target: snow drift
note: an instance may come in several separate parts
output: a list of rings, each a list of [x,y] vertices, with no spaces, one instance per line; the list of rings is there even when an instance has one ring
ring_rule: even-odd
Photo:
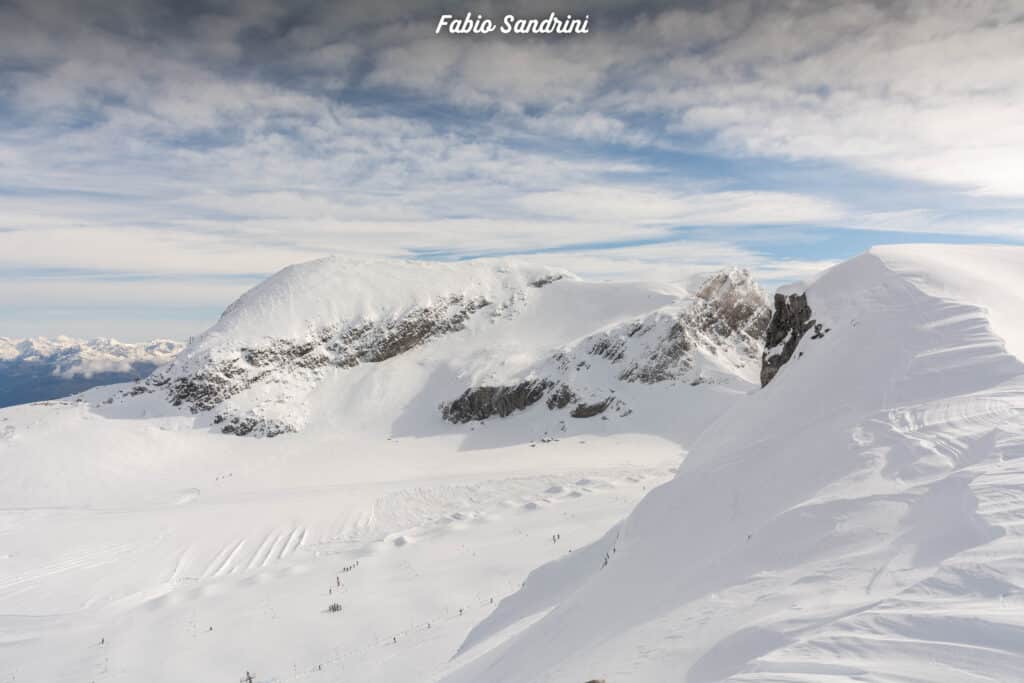
[[[561,271],[497,262],[435,264],[327,259],[286,269],[238,299],[216,325],[148,380],[86,391],[66,400],[17,406],[0,411],[0,679],[27,681],[234,681],[251,671],[257,681],[419,681],[443,667],[473,624],[518,586],[531,568],[586,546],[675,470],[690,440],[722,412],[756,388],[762,332],[770,315],[762,292],[743,270],[724,271],[695,286],[585,282]],[[446,419],[458,398],[525,384],[541,387],[539,399],[498,410],[501,401],[478,401],[482,412],[465,421]]]
[[[804,334],[766,387],[739,402],[700,436],[674,479],[646,496],[633,513],[594,545],[539,569],[470,633],[447,681],[527,682],[605,679],[612,681],[819,681],[827,679],[875,681],[1018,680],[1024,668],[1024,365],[1021,360],[1024,300],[1024,248],[908,246],[879,248],[828,270],[806,288],[807,321],[821,324],[820,334]]]
[[[877,249],[833,268],[809,284],[782,289],[773,312],[747,273],[730,269],[690,286],[585,282],[563,272],[489,261],[468,264],[370,263],[335,258],[289,268],[244,296],[171,364],[146,381],[91,390],[71,399],[0,410],[0,674],[21,681],[237,680],[251,670],[258,681],[691,681],[1016,681],[1024,667],[1024,374],[1022,325],[1024,250],[1005,247],[905,247]]]

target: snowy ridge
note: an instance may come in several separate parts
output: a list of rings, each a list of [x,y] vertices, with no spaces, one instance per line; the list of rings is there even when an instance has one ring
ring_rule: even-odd
[[[545,397],[548,410],[566,410],[567,415],[549,416],[549,428],[564,432],[564,417],[591,418],[614,406],[619,417],[627,417],[636,406],[620,389],[623,383],[679,382],[723,385],[731,398],[752,388],[764,328],[769,315],[764,294],[745,271],[732,270],[713,276],[694,297],[681,288],[639,284],[585,283],[565,271],[489,261],[448,264],[330,258],[287,268],[239,298],[212,328],[183,351],[174,362],[143,384],[99,400],[121,414],[192,414],[195,426],[237,435],[274,436],[306,429],[324,413],[320,406],[362,402],[366,379],[355,368],[372,365],[390,388],[373,390],[382,396],[377,416],[405,423],[403,415],[430,405],[429,423],[444,415],[454,424],[522,411]],[[411,396],[425,368],[433,368],[433,388]],[[460,392],[472,409],[459,410]],[[356,422],[363,408],[345,412]],[[463,387],[449,392],[440,385]]]
[[[313,336],[322,328],[344,322],[354,324],[401,318],[417,311],[447,305],[454,300],[483,300],[495,304],[499,311],[513,309],[528,286],[540,287],[562,278],[573,277],[565,271],[501,261],[478,261],[451,263],[399,260],[361,260],[333,256],[305,263],[289,266],[244,294],[226,309],[220,320],[195,343],[196,351],[216,346],[222,338],[237,344],[256,344],[267,339],[301,340]]]
[[[770,316],[764,293],[746,271],[734,269],[718,273],[699,281],[696,294],[643,316],[590,334],[522,372],[520,376],[500,387],[488,384],[467,388],[460,397],[443,405],[445,418],[455,423],[507,415],[544,399],[549,410],[567,409],[572,417],[594,417],[611,409],[621,417],[632,413],[629,384],[725,385],[743,391],[756,380],[763,335]]]
[[[738,403],[700,436],[674,479],[648,495],[626,521],[589,548],[539,569],[468,636],[446,680],[499,682],[607,679],[650,681],[818,681],[829,678],[875,681],[1016,680],[1024,668],[1024,366],[1013,352],[1022,336],[1018,312],[1024,305],[1024,248],[915,246],[879,248],[829,270],[809,286],[805,296],[816,320],[831,330],[815,338],[806,334],[769,386]],[[510,626],[546,613],[525,630]]]
[[[391,278],[422,281],[382,307],[366,279],[364,304],[343,304],[330,287],[306,302],[301,281],[235,306],[218,334],[201,338],[167,381],[96,388],[70,399],[0,409],[0,670],[18,681],[240,680],[249,670],[257,681],[610,681],[901,681],[1017,681],[1024,665],[1024,365],[1021,361],[1024,250],[1004,247],[911,247],[878,249],[831,269],[806,287],[780,291],[792,314],[766,313],[762,295],[741,271],[727,271],[689,287],[540,278],[528,269],[495,271],[495,264],[447,264],[431,288],[431,267],[394,265]],[[173,404],[171,382],[236,358],[247,384],[206,411]],[[530,388],[498,400],[514,410],[454,424],[443,419],[443,405],[479,388],[514,388],[525,382]],[[212,420],[230,409],[234,416],[297,426],[297,432],[273,439],[234,438]],[[759,389],[759,330],[793,348]],[[255,313],[261,305],[274,318],[297,311],[280,329]],[[460,317],[461,302],[477,301],[488,290],[487,303]],[[331,349],[341,329],[368,329]],[[333,319],[342,304],[356,319]],[[306,330],[333,329],[326,342]]]

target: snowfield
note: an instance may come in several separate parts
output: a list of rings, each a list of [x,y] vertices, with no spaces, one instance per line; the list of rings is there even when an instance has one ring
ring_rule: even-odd
[[[4,412],[2,425],[17,424],[20,435],[5,447],[0,566],[0,680],[26,681],[237,680],[249,669],[258,681],[415,680],[444,665],[472,625],[517,587],[532,567],[586,545],[631,508],[646,489],[665,480],[679,460],[678,446],[660,438],[607,436],[473,451],[460,450],[460,438],[375,439],[352,437],[251,440],[125,419],[115,429],[80,405],[18,407]],[[327,612],[337,602],[342,612]]]
[[[1024,676],[1024,371],[1020,356],[1024,294],[1024,248],[947,246],[880,247],[825,272],[806,291],[815,318],[830,330],[819,338],[803,337],[798,353],[764,389],[741,400],[698,438],[675,478],[646,496],[630,517],[589,548],[534,571],[521,591],[503,601],[464,642],[449,681],[583,681],[593,677],[616,681],[1013,681]]]
[[[1024,248],[915,246],[876,248],[784,293],[805,294],[810,320],[779,338],[800,340],[765,388],[758,385],[764,334],[788,321],[769,320],[763,294],[742,271],[727,271],[692,286],[584,282],[565,272],[486,262],[446,265],[320,261],[289,268],[233,303],[217,325],[146,382],[93,389],[73,399],[0,409],[0,681],[239,681],[370,681],[533,682],[550,681],[1011,681],[1024,679],[1024,362]]]
[[[628,513],[645,492],[673,475],[689,438],[756,386],[758,341],[737,326],[766,317],[762,294],[743,272],[725,272],[697,297],[682,286],[585,282],[565,273],[501,263],[438,264],[361,262],[330,258],[286,269],[235,302],[215,326],[146,382],[93,389],[74,398],[0,410],[0,681],[236,681],[250,671],[256,681],[423,681],[443,669],[468,633],[538,565],[585,547]],[[502,416],[502,401],[481,403],[489,418],[456,423],[444,420],[442,406],[470,390],[524,382],[567,387],[575,398],[561,406],[539,400]],[[286,433],[228,431],[224,414],[289,425]],[[658,359],[659,377],[633,381],[630,373],[650,354]],[[574,405],[611,399],[605,413],[573,418]],[[714,319],[723,310],[733,323]]]

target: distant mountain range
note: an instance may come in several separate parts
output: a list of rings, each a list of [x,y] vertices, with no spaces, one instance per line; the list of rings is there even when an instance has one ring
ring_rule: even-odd
[[[137,344],[125,343],[109,338],[86,340],[61,336],[54,338],[14,339],[0,336],[0,407],[64,397],[97,386],[143,379],[159,367],[171,361],[184,346],[180,343],[168,340],[157,340]]]

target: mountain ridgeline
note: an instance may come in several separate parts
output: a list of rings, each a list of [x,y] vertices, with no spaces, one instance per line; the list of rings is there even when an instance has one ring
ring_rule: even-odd
[[[173,361],[131,387],[121,387],[97,400],[115,413],[189,416],[194,426],[240,436],[272,437],[325,424],[360,429],[379,426],[391,433],[399,426],[417,433],[439,418],[454,427],[528,412],[536,415],[544,435],[564,433],[575,420],[628,420],[637,413],[664,414],[669,387],[713,412],[767,381],[792,356],[799,338],[815,324],[798,295],[777,299],[774,315],[764,292],[745,269],[727,269],[683,285],[587,282],[565,271],[506,262],[435,263],[355,260],[331,258],[286,268],[235,301],[212,328],[188,345]],[[693,423],[710,415],[694,410]]]
[[[616,395],[616,383],[654,384],[667,382],[693,385],[725,381],[730,369],[738,374],[755,360],[770,317],[763,294],[745,270],[729,270],[707,278],[690,301],[594,333],[565,349],[558,350],[515,383],[498,386],[482,385],[468,388],[457,398],[442,405],[443,418],[455,424],[510,415],[543,400],[549,410],[569,409],[571,418],[592,418],[612,408],[621,415],[632,409]]]

